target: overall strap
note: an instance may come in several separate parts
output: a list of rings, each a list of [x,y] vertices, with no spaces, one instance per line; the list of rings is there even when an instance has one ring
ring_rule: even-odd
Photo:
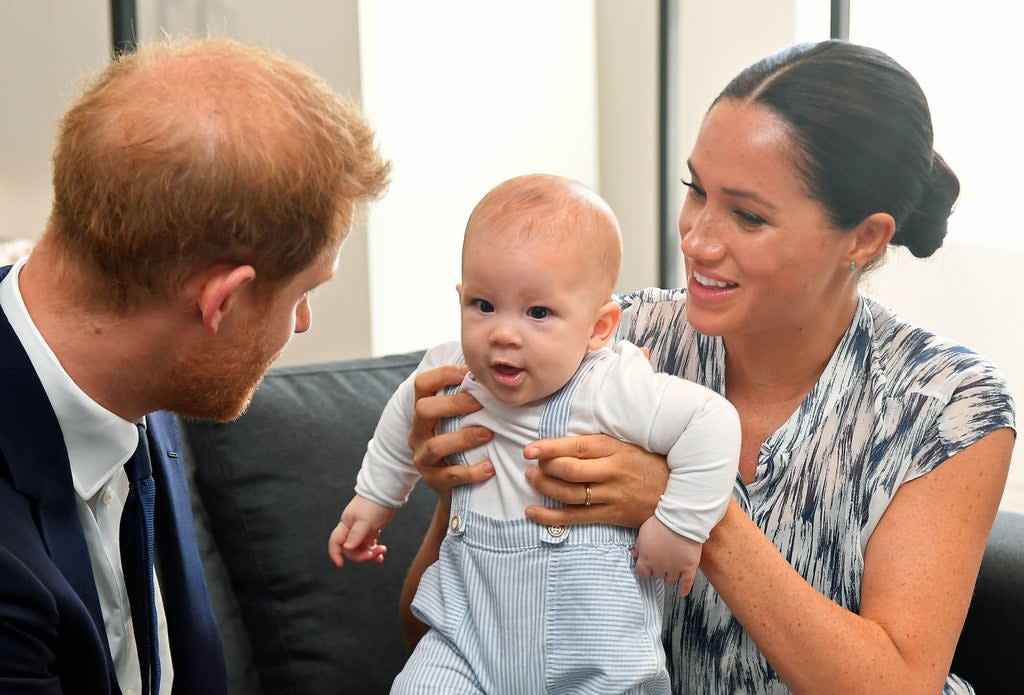
[[[463,485],[452,489],[452,501],[451,518],[461,518],[469,508],[469,486]],[[441,419],[437,427],[439,433],[455,433],[461,428],[463,417],[460,415]],[[464,452],[459,452],[448,457],[451,464],[465,466],[469,465]],[[461,391],[461,384],[454,384],[446,387],[441,391],[442,395],[453,395]],[[456,360],[452,360],[452,364],[465,364],[465,357],[461,353]]]

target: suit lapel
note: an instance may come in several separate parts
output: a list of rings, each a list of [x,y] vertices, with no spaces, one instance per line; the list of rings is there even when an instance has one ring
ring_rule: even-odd
[[[175,692],[223,693],[225,689],[226,677],[222,643],[210,602],[204,571],[198,550],[192,516],[189,490],[180,455],[181,448],[175,419],[170,413],[160,412],[147,416],[147,429],[157,486],[156,521],[157,548],[163,580],[161,585],[174,666]]]
[[[0,380],[16,397],[0,399],[0,420],[11,425],[0,429],[0,447],[11,475],[13,488],[37,504],[40,535],[52,560],[89,611],[98,637],[104,645],[109,668],[112,672],[111,657],[88,551],[78,514],[69,461],[61,430],[48,398],[28,357],[4,313],[0,311]],[[8,274],[9,267],[0,270],[0,281]]]

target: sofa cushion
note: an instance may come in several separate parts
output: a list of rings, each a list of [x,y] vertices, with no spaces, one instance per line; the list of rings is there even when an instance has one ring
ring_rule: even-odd
[[[256,670],[265,693],[385,693],[406,657],[398,616],[398,601],[402,580],[432,515],[434,496],[426,486],[418,485],[406,506],[397,514],[381,540],[390,547],[385,564],[333,566],[327,555],[327,539],[352,491],[365,448],[388,397],[418,363],[422,353],[275,369],[266,376],[245,415],[233,423],[187,422],[182,424],[196,463],[195,482],[248,632]]]
[[[219,626],[224,648],[229,695],[265,695],[260,685],[251,654],[251,644],[224,562],[212,533],[209,515],[196,489],[195,478],[195,460],[187,437],[182,437],[181,453],[189,483],[196,539],[209,591],[210,600]]]

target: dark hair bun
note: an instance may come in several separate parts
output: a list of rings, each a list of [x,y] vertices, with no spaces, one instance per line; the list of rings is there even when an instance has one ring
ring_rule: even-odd
[[[960,190],[959,179],[939,154],[935,153],[931,174],[924,187],[921,197],[916,207],[897,229],[891,242],[894,245],[906,247],[915,257],[922,258],[930,256],[942,245],[947,232],[947,222]]]

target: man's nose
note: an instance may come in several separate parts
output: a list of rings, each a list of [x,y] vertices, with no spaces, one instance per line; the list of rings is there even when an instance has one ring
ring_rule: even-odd
[[[306,332],[311,327],[312,319],[311,307],[307,298],[302,301],[296,310],[295,325],[294,331],[296,334]]]

